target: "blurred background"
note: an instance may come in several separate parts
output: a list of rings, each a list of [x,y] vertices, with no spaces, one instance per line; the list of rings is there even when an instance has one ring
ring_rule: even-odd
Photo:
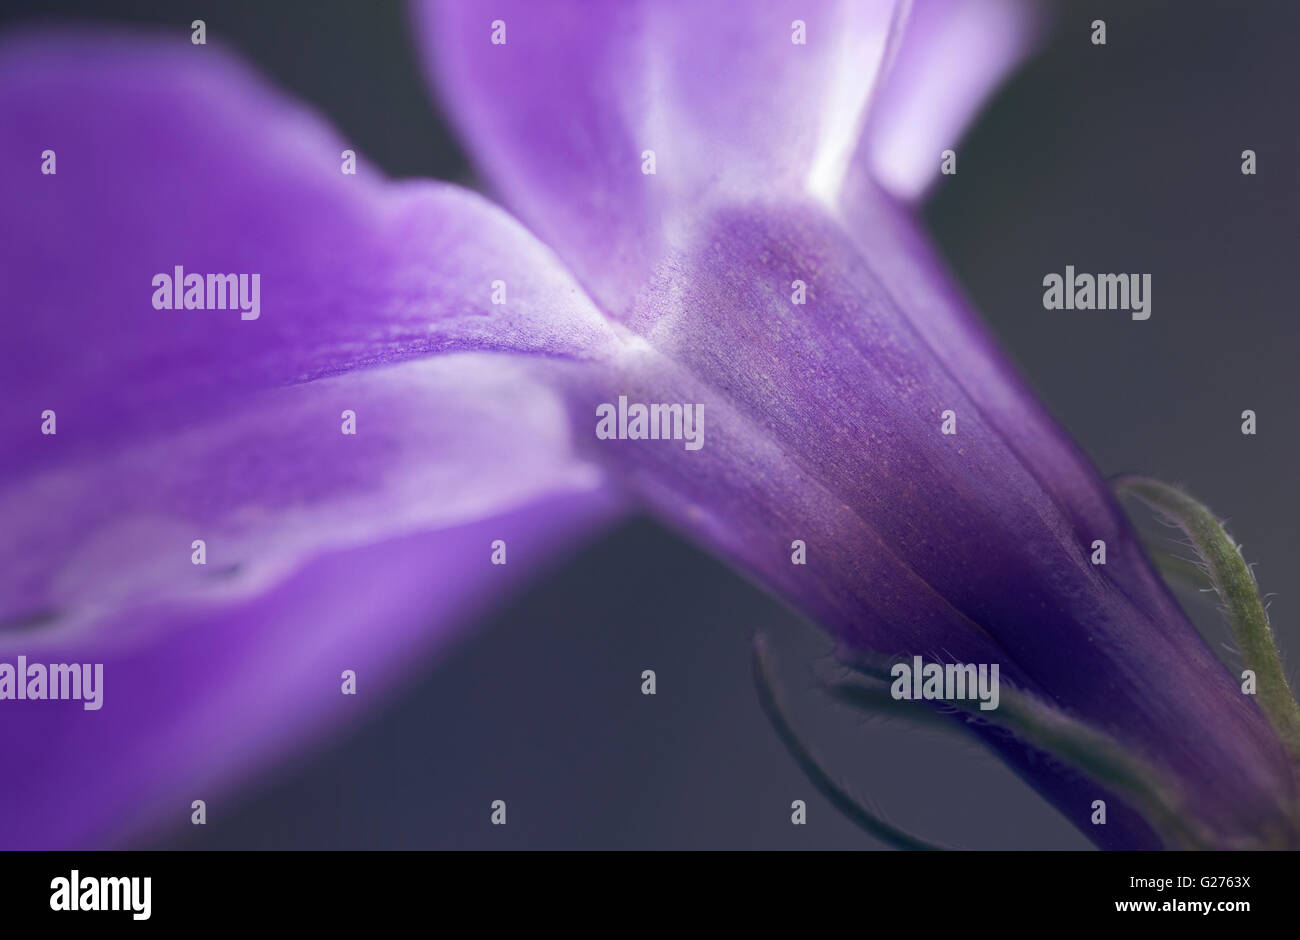
[[[1296,2],[1101,1],[1062,5],[1053,39],[1001,92],[959,148],[959,175],[947,178],[924,211],[932,232],[975,304],[1050,407],[1105,474],[1138,471],[1183,484],[1227,520],[1267,593],[1280,645],[1300,661],[1295,575],[1300,568],[1295,472],[1300,456],[1300,331],[1294,307],[1300,209]],[[367,717],[210,804],[205,828],[186,824],[140,836],[141,848],[879,848],[809,787],[759,710],[751,682],[748,637],[769,634],[795,718],[829,767],[898,823],[928,838],[973,848],[1087,848],[1087,841],[1006,769],[961,737],[864,720],[821,695],[815,676],[830,669],[831,641],[760,590],[648,520],[633,520],[608,533],[520,595],[508,599]],[[473,171],[426,89],[399,2],[230,1],[182,9],[173,2],[5,0],[0,29],[22,21],[89,20],[188,32],[190,19],[205,17],[209,38],[235,47],[291,94],[315,106],[369,159],[395,177],[437,177],[475,186]],[[1153,318],[1137,325],[1121,314],[1043,311],[1041,277],[1068,264],[1088,272],[1141,271],[1153,274]],[[1212,602],[1191,595],[1187,608],[1217,646],[1227,637]],[[493,799],[509,802],[509,826],[487,824]],[[789,824],[793,799],[808,801],[808,826]],[[1240,434],[1240,412],[1257,411],[1259,434]],[[1244,148],[1258,152],[1258,175],[1239,173]],[[1094,18],[1107,20],[1107,46],[1088,41]],[[657,672],[658,695],[640,695],[640,673]]]

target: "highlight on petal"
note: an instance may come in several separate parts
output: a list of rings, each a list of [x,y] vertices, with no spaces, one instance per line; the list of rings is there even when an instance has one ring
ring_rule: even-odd
[[[124,604],[190,593],[223,595],[260,589],[310,554],[503,511],[549,492],[593,489],[600,476],[572,454],[565,410],[533,372],[538,359],[561,371],[575,360],[607,356],[615,340],[603,317],[547,250],[508,216],[471,193],[441,184],[388,184],[362,164],[355,176],[344,172],[347,145],[312,116],[285,102],[214,45],[195,49],[184,40],[109,38],[37,33],[8,37],[0,47],[0,207],[6,220],[0,268],[10,308],[0,328],[0,373],[5,400],[0,429],[9,446],[0,480],[5,536],[0,545],[0,623],[75,624]],[[57,154],[57,174],[39,172],[45,149]],[[195,539],[206,544],[207,565],[191,564]]]
[[[125,605],[164,598],[219,599],[243,596],[262,590],[310,554],[480,518],[552,493],[593,491],[602,484],[598,470],[573,456],[567,415],[555,393],[506,356],[457,354],[346,374],[266,392],[246,399],[243,408],[177,432],[153,435],[25,476],[0,490],[0,514],[6,521],[3,553],[6,619],[20,620],[28,610],[51,618],[45,629],[74,627]],[[69,420],[55,439],[77,433]],[[342,432],[355,414],[356,435]]]
[[[1028,0],[913,0],[911,14],[903,31],[899,49],[881,83],[857,159],[862,160],[879,183],[896,196],[906,200],[918,199],[939,174],[944,150],[956,150],[961,135],[991,94],[1042,38],[1046,5]]]
[[[838,186],[859,137],[872,86],[900,28],[903,6],[883,0],[765,0],[739,8],[722,0],[686,3],[634,2],[598,5],[549,0],[507,0],[488,9],[474,2],[424,3],[415,8],[435,88],[489,182],[530,227],[559,252],[605,309],[618,314],[629,303],[628,291],[639,284],[687,214],[707,203],[797,191],[829,198]]]

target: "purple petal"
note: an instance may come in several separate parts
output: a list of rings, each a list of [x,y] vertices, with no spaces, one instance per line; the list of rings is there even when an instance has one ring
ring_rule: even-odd
[[[918,0],[913,5],[898,49],[873,103],[869,123],[857,156],[881,185],[903,199],[919,198],[939,174],[943,150],[956,149],[962,133],[992,92],[1041,37],[1044,6],[1023,0]]]
[[[205,800],[210,823],[226,815],[225,793],[256,767],[304,745],[330,724],[354,720],[383,698],[383,691],[452,639],[459,628],[487,604],[557,558],[556,551],[608,518],[614,508],[607,499],[585,495],[536,503],[513,513],[435,533],[425,533],[319,558],[255,601],[199,611],[158,608],[115,618],[97,636],[66,644],[34,638],[20,647],[30,661],[104,663],[102,708],[86,712],[78,702],[5,702],[7,717],[0,725],[0,750],[22,756],[22,770],[0,775],[0,847],[7,849],[87,848],[117,843],[151,826],[174,829],[188,824],[193,799]],[[488,564],[490,541],[507,540],[509,565]],[[342,695],[342,671],[356,672],[356,697]]]
[[[505,214],[466,191],[438,184],[388,184],[363,165],[356,176],[341,173],[344,140],[260,84],[220,50],[177,40],[100,39],[36,34],[8,38],[0,50],[0,202],[7,224],[0,271],[11,307],[0,336],[0,371],[6,403],[0,431],[10,443],[0,484],[6,535],[0,546],[0,622],[39,619],[69,626],[138,600],[174,595],[228,596],[262,589],[310,553],[477,518],[555,491],[592,490],[600,476],[572,454],[566,416],[557,397],[532,377],[532,360],[546,356],[562,371],[577,359],[606,355],[613,338],[603,318],[548,251]],[[258,319],[244,320],[238,310],[154,310],[152,278],[178,265],[197,273],[258,273],[262,286]],[[190,564],[194,539],[207,542],[208,565]],[[45,149],[57,153],[57,175],[39,172]],[[57,435],[40,433],[45,409],[57,413]],[[344,410],[356,413],[357,435],[341,434]],[[491,303],[495,280],[505,282],[507,304]]]
[[[612,460],[656,508],[862,649],[952,661],[999,662],[1006,679],[1119,736],[1185,786],[1192,811],[1228,838],[1266,828],[1291,785],[1279,742],[1169,597],[1096,474],[1028,394],[936,265],[918,234],[868,177],[875,172],[900,194],[919,193],[975,107],[1036,34],[1019,7],[923,3],[870,110],[869,129],[851,174],[844,173],[882,59],[889,59],[897,23],[880,4],[855,29],[818,30],[828,6],[780,12],[809,23],[809,47],[790,47],[770,19],[705,4],[682,10],[630,4],[610,15],[575,5],[512,4],[491,13],[464,5],[428,9],[421,17],[445,100],[494,186],[563,256],[607,309],[616,312],[645,340],[620,353],[603,389],[574,387],[574,419],[591,423],[595,405],[619,400],[704,404],[707,444],[700,452],[662,441],[591,441],[593,459]],[[1109,794],[1022,746],[993,738],[1005,757],[1104,846],[1151,847],[1155,837],[1140,817],[1113,799],[1107,829],[1088,826],[1091,799]],[[1099,571],[1087,558],[1093,539],[1106,538],[1112,561]],[[789,562],[795,538],[817,555],[805,568]],[[958,414],[959,436],[939,433],[945,410]],[[808,306],[790,304],[795,280],[808,282]],[[645,149],[656,151],[656,175],[637,174]],[[506,22],[507,44],[492,44],[493,18]],[[844,68],[852,49],[863,51],[864,68]]]
[[[258,764],[367,704],[467,618],[614,510],[599,473],[574,454],[567,412],[539,371],[565,376],[613,348],[606,322],[549,252],[506,215],[466,191],[435,184],[387,184],[363,164],[355,177],[339,172],[346,143],[262,86],[218,49],[176,42],[41,35],[14,36],[0,44],[1,203],[7,222],[0,271],[13,303],[0,336],[7,450],[0,486],[3,648],[5,661],[104,663],[103,708],[86,712],[78,702],[7,702],[0,749],[24,756],[24,769],[0,785],[0,846],[46,848],[102,845],[150,822],[183,821],[193,799],[213,800]],[[231,310],[155,310],[151,278],[176,266],[203,273],[259,272],[264,288],[257,320]],[[341,695],[343,669],[357,672],[358,698]],[[509,566],[489,563],[494,539],[507,542]],[[191,564],[191,541],[207,542],[207,565]],[[57,152],[57,174],[38,172],[45,148]],[[41,434],[41,411],[57,413],[57,435]],[[341,434],[343,410],[355,411],[357,434]],[[497,279],[506,282],[507,305],[490,303]]]
[[[830,194],[837,188],[857,141],[875,76],[897,25],[895,4],[791,0],[747,4],[743,12],[720,0],[675,4],[636,2],[600,5],[532,0],[508,0],[488,8],[472,3],[421,3],[417,18],[443,105],[460,128],[478,166],[512,209],[562,256],[607,311],[622,311],[684,219],[704,204],[780,191]],[[643,174],[643,151],[655,151],[655,175]],[[492,43],[493,21],[505,22],[505,44]],[[806,44],[794,43],[796,19],[804,23]]]

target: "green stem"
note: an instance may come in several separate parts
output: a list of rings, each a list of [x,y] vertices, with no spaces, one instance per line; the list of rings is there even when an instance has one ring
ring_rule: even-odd
[[[1211,582],[1225,605],[1234,638],[1246,667],[1255,673],[1258,703],[1294,761],[1300,764],[1300,709],[1288,684],[1254,577],[1239,548],[1209,509],[1177,488],[1153,479],[1136,476],[1124,476],[1112,481],[1119,492],[1133,495],[1166,517],[1184,531],[1204,563]]]
[[[754,638],[754,672],[756,685],[762,707],[787,749],[813,785],[842,813],[861,828],[878,839],[898,849],[911,850],[940,850],[944,847],[923,840],[885,820],[865,806],[832,778],[795,731],[777,690],[773,677],[765,640],[761,635]]]
[[[894,699],[887,687],[875,682],[870,685],[849,681],[825,683],[825,690],[831,698],[840,703],[878,718],[904,721],[912,725],[943,732],[961,734],[964,730],[951,720],[950,716],[930,708],[920,707],[912,701]]]

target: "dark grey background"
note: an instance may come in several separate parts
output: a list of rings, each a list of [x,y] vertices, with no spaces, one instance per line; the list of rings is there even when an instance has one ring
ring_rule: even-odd
[[[1004,90],[960,149],[960,168],[926,209],[931,227],[969,293],[1053,410],[1107,474],[1133,469],[1185,484],[1230,521],[1265,590],[1279,593],[1270,610],[1283,648],[1300,650],[1292,576],[1300,567],[1295,473],[1300,335],[1295,312],[1300,150],[1296,105],[1300,3],[1112,2],[1065,5],[1055,41]],[[747,637],[756,630],[771,634],[798,718],[832,767],[904,825],[943,841],[984,848],[1078,848],[1087,842],[1005,769],[959,738],[863,721],[824,700],[815,689],[814,669],[828,666],[829,641],[758,590],[649,521],[631,521],[525,594],[510,600],[372,718],[209,807],[209,825],[158,833],[142,844],[181,847],[370,848],[398,847],[875,848],[811,790],[765,724],[750,683]],[[225,2],[217,4],[49,2],[8,2],[2,20],[83,17],[186,28],[196,15],[293,93],[323,111],[369,158],[395,176],[433,176],[473,183],[471,169],[426,92],[405,28],[405,11],[398,3]],[[1090,271],[1147,271],[1153,274],[1153,317],[1142,325],[1109,313],[1047,313],[1041,308],[1041,277],[1069,263]],[[488,802],[509,800],[510,825],[488,826]],[[1259,435],[1241,436],[1239,414],[1246,407],[1259,412]],[[1259,153],[1259,175],[1241,176],[1239,154],[1248,147]],[[790,801],[808,800],[809,826],[790,826]],[[639,695],[640,671],[657,669],[659,695]],[[1108,46],[1090,45],[1089,22],[1107,19]],[[1223,634],[1210,604],[1194,610],[1215,638]]]

